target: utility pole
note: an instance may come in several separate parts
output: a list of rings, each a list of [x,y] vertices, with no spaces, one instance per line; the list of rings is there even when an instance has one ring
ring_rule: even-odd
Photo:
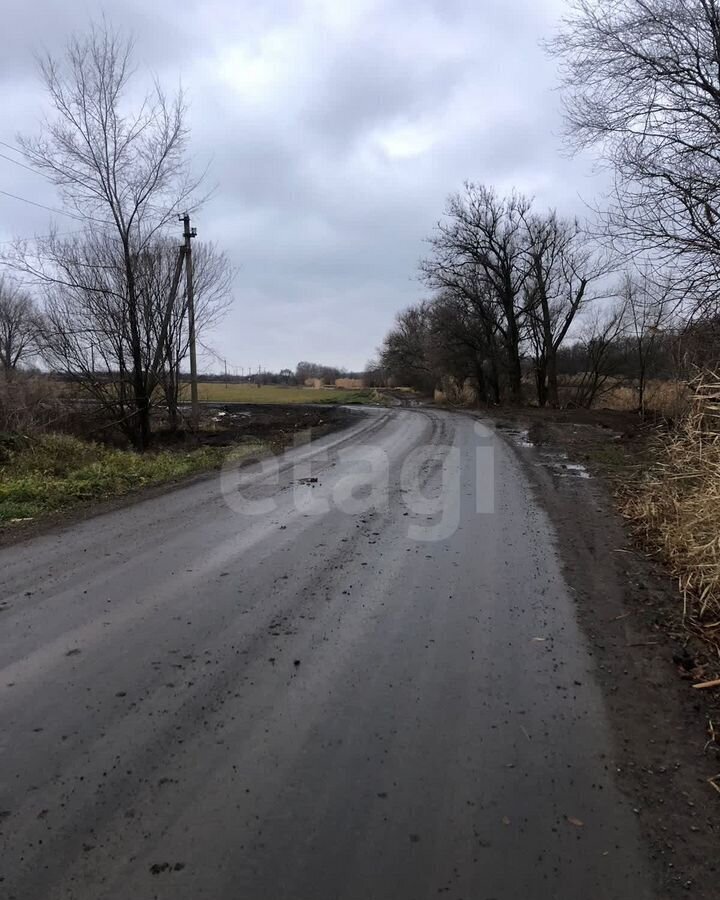
[[[186,212],[182,217],[184,229],[185,249],[186,284],[187,296],[191,386],[191,424],[196,431],[199,426],[199,411],[197,373],[196,341],[194,295],[191,239],[195,237],[197,233],[195,228],[190,228],[190,215]]]
[[[186,247],[182,244],[179,248],[170,293],[161,326],[160,336],[158,341],[157,354],[153,367],[154,372],[160,363],[162,355],[165,354],[170,362],[170,348],[166,346],[168,332],[177,294],[186,252]]]

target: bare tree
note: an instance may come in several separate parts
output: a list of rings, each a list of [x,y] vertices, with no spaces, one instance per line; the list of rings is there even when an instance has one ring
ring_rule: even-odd
[[[444,322],[438,322],[438,314],[434,318],[433,331],[437,340],[442,331],[444,340],[454,342],[456,346],[463,344],[475,357],[475,374],[479,395],[490,402],[500,403],[503,375],[508,369],[504,338],[502,332],[501,313],[492,288],[472,261],[458,259],[450,252],[440,254],[436,249],[435,254],[422,263],[422,272],[425,282],[437,291],[436,298],[438,303],[445,308],[445,314],[441,316]]]
[[[623,334],[625,315],[624,303],[620,302],[610,307],[594,306],[581,332],[580,343],[585,361],[585,367],[575,388],[573,402],[577,405],[590,408],[601,393],[612,383],[611,379],[618,374],[618,340]]]
[[[37,349],[38,315],[33,299],[18,283],[3,273],[0,277],[0,366],[6,379],[10,379],[20,364],[34,354]]]
[[[431,330],[431,357],[435,368],[452,379],[459,388],[469,381],[473,383],[479,400],[486,403],[500,403],[499,356],[495,327],[484,313],[484,304],[477,302],[479,298],[466,292],[461,293],[445,290],[435,297],[432,305]]]
[[[43,357],[51,369],[82,385],[87,394],[100,404],[111,419],[137,444],[138,436],[135,384],[122,251],[119,242],[106,232],[65,239],[51,236],[43,241],[42,255],[33,261],[32,270],[43,287],[45,300],[40,332],[40,344]],[[160,358],[154,347],[153,359],[149,359],[150,339],[141,339],[141,365],[149,397],[156,382],[147,380],[147,372],[159,368]],[[140,307],[136,311],[140,334]]]
[[[51,368],[80,383],[131,439],[137,438],[134,370],[122,249],[116,239],[102,232],[71,239],[49,238],[45,243],[40,271],[45,288],[45,311],[40,329],[42,355]],[[154,402],[164,396],[172,424],[176,427],[181,364],[188,352],[187,299],[185,289],[177,293],[173,307],[168,306],[178,247],[170,240],[158,238],[146,246],[135,265],[137,321],[144,386]],[[211,245],[199,244],[193,251],[195,274],[196,328],[198,338],[218,322],[229,306],[232,269],[226,256]]]
[[[372,358],[367,361],[363,375],[363,380],[366,387],[378,388],[386,386],[386,376],[379,359]]]
[[[431,286],[439,289],[448,288],[468,292],[468,298],[487,304],[483,312],[502,341],[511,396],[515,402],[521,401],[522,391],[521,349],[526,321],[525,288],[528,272],[525,254],[524,219],[530,210],[531,202],[518,193],[502,198],[490,187],[467,183],[463,194],[450,195],[444,216],[430,240],[432,255],[422,263],[421,270],[425,280]]]
[[[181,366],[189,351],[187,293],[185,288],[179,291],[168,318],[166,307],[171,288],[177,257],[177,245],[173,242],[165,239],[156,241],[144,251],[139,270],[144,317],[154,345],[164,347],[157,376],[167,407],[171,429],[179,426],[178,406],[181,390]],[[195,327],[197,339],[201,344],[204,335],[218,324],[227,311],[232,299],[231,294],[233,269],[226,255],[213,244],[199,242],[193,249]]]
[[[579,146],[599,148],[616,173],[616,187],[606,218],[610,234],[631,250],[651,248],[658,264],[667,267],[682,266],[687,289],[692,287],[695,307],[717,302],[716,284],[720,270],[720,52],[720,5],[714,0],[574,0],[560,34],[548,46],[562,62],[568,128]]]
[[[590,284],[609,272],[610,262],[598,255],[597,251],[577,222],[561,220],[553,210],[545,215],[529,214],[525,218],[529,274],[526,284],[527,300],[526,304],[530,339],[533,349],[539,405],[543,407],[547,403],[556,408],[559,404],[557,361],[557,354],[577,315],[592,298],[588,290]]]
[[[104,319],[104,327],[114,323],[119,329],[115,336],[104,335],[131,375],[124,400],[132,410],[133,440],[140,449],[147,446],[150,436],[150,409],[155,372],[148,369],[144,341],[138,267],[146,249],[181,210],[198,184],[188,174],[184,153],[187,140],[182,93],[169,100],[158,83],[133,109],[128,99],[132,74],[132,41],[119,35],[106,22],[92,26],[87,36],[71,38],[62,60],[47,56],[40,66],[54,114],[38,138],[20,138],[20,144],[29,163],[55,183],[62,192],[66,206],[88,220],[85,252],[76,244],[69,246],[71,277],[58,253],[64,247],[54,237],[33,247],[19,243],[13,255],[13,263],[76,306],[78,327],[83,329],[88,307],[97,310],[105,295],[102,275],[93,270],[94,258],[102,247],[102,264],[112,267],[112,314]],[[64,332],[76,355],[85,338]],[[56,303],[52,311],[56,318],[60,311]],[[68,330],[72,322],[62,318]],[[90,266],[83,275],[82,265]]]
[[[641,415],[645,414],[647,380],[652,376],[654,367],[660,356],[665,329],[671,325],[674,292],[672,282],[659,283],[648,271],[626,272],[622,290],[625,331],[632,345],[634,361],[633,369],[637,380],[638,408]]]
[[[422,302],[401,312],[396,316],[395,325],[386,336],[380,351],[380,364],[384,371],[397,383],[417,388],[423,391],[432,391],[437,383],[437,378],[432,366],[431,353],[431,303]]]
[[[720,315],[715,314],[686,323],[680,329],[676,326],[671,345],[676,378],[689,379],[697,375],[697,370],[717,371],[720,367]]]

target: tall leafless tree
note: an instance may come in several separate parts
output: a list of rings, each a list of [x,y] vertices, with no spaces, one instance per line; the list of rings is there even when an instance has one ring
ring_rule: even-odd
[[[554,407],[559,406],[557,354],[577,315],[592,298],[589,289],[593,283],[611,270],[610,260],[600,254],[577,223],[561,219],[553,210],[544,215],[530,214],[525,216],[526,244],[529,272],[525,287],[527,296],[526,306],[530,340],[533,350],[539,406],[548,403]]]
[[[491,321],[501,340],[506,361],[508,382],[512,399],[518,403],[522,396],[522,378],[521,351],[526,318],[525,291],[528,269],[525,258],[524,219],[531,209],[530,200],[516,193],[502,198],[491,188],[466,182],[464,193],[449,197],[444,217],[429,241],[433,253],[422,263],[421,270],[427,284],[435,288],[474,291],[476,300],[488,303],[483,314]]]
[[[0,274],[0,367],[6,379],[10,379],[21,364],[35,353],[37,349],[38,319],[37,309],[31,296],[22,286],[5,274]]]
[[[615,171],[616,183],[606,216],[610,235],[631,252],[651,250],[656,264],[664,268],[681,266],[684,285],[683,299],[692,298],[695,308],[717,303],[716,286],[720,269],[720,4],[714,0],[573,0],[561,31],[548,46],[562,63],[567,125],[578,146],[598,148]]]
[[[433,369],[431,355],[431,303],[422,302],[400,312],[396,317],[394,326],[386,336],[380,351],[380,365],[389,377],[397,383],[411,386],[430,393],[437,384],[436,373]]]
[[[131,374],[124,399],[132,412],[133,440],[140,449],[147,446],[150,436],[150,406],[156,373],[148,369],[138,269],[146,249],[188,203],[198,183],[189,175],[185,155],[188,133],[184,123],[185,108],[182,93],[169,99],[157,81],[142,100],[131,103],[133,41],[118,34],[104,21],[82,36],[71,39],[61,60],[48,56],[41,61],[41,70],[53,112],[39,138],[19,138],[28,163],[58,185],[67,208],[88,221],[84,251],[76,243],[69,247],[71,278],[58,252],[64,246],[54,237],[35,246],[17,245],[12,262],[76,306],[78,328],[85,329],[86,311],[107,304],[110,315],[104,321],[119,328],[115,335],[105,335]],[[93,268],[98,252],[112,269],[112,287],[107,295],[102,274]],[[74,337],[67,337],[76,355],[83,340],[81,333]]]
[[[432,305],[431,330],[433,363],[440,373],[449,376],[459,388],[469,381],[474,384],[478,399],[486,403],[499,403],[501,398],[501,387],[499,371],[501,364],[497,342],[497,332],[492,321],[485,314],[485,306],[474,293],[445,290],[436,296]]]
[[[49,238],[44,244],[40,275],[45,288],[45,309],[40,330],[42,354],[50,367],[81,383],[89,395],[99,403],[131,440],[137,438],[134,368],[122,248],[117,240],[103,231],[95,235],[69,239]],[[167,306],[177,255],[177,243],[159,237],[146,246],[134,266],[137,303],[136,327],[139,338],[144,387],[148,397],[158,401],[164,396],[172,423],[176,426],[181,364],[188,352],[187,299],[185,290],[178,292],[173,307]],[[195,269],[196,332],[199,338],[223,316],[229,303],[232,271],[226,256],[211,245],[198,244],[193,252]]]
[[[617,358],[618,352],[618,343],[624,334],[625,312],[625,303],[621,301],[608,306],[596,305],[587,317],[579,336],[579,344],[584,356],[585,366],[575,386],[573,401],[577,405],[590,408],[598,397],[611,385],[619,370]]]
[[[646,411],[646,394],[648,378],[652,376],[654,366],[659,356],[665,331],[672,325],[672,317],[674,290],[671,282],[660,283],[649,271],[626,272],[622,287],[623,310],[626,335],[632,346],[633,363],[632,372],[636,379],[638,396],[638,409],[642,416]]]
[[[500,312],[492,288],[472,261],[454,259],[450,253],[442,259],[437,253],[422,263],[422,272],[426,284],[435,289],[437,309],[433,318],[433,331],[435,338],[454,343],[457,348],[464,344],[465,351],[473,354],[475,360],[474,369],[479,395],[490,402],[500,403],[503,375],[507,368]]]
[[[169,316],[166,308],[177,258],[177,244],[164,238],[155,242],[144,251],[140,267],[140,278],[147,326],[152,335],[152,341],[158,346],[165,345],[157,378],[166,402],[171,428],[176,429],[179,424],[179,403],[181,391],[181,367],[189,352],[188,303],[185,286],[178,292]],[[226,255],[213,244],[197,243],[193,249],[195,330],[200,343],[205,334],[218,324],[227,311],[231,301],[233,269]]]

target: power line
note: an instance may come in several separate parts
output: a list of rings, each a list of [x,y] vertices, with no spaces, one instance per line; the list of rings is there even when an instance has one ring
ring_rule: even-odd
[[[108,222],[88,216],[82,216],[62,210],[44,205],[10,193],[0,189],[0,193],[12,198],[64,216],[72,218],[82,222],[90,221],[108,226]],[[53,183],[53,180],[45,173],[24,163],[14,159],[0,152],[0,158],[4,159]],[[0,140],[0,145],[19,154],[21,152],[11,145],[4,141]]]
[[[206,354],[214,359],[216,361],[228,365],[230,369],[238,370],[244,367],[230,363],[227,358],[221,355],[211,347],[203,342],[202,340],[198,339],[198,344]]]
[[[72,231],[41,235],[33,235],[32,237],[18,238],[0,241],[0,245],[3,245],[26,241],[47,239],[53,237],[64,237],[83,233],[83,230],[80,229]]]
[[[11,198],[49,211],[75,219],[79,221],[84,221],[81,217],[71,213],[54,208],[45,205],[11,193],[0,189],[0,193]]]
[[[11,193],[4,190],[0,189],[0,194],[4,195],[11,198],[48,211],[71,218],[83,223],[88,222],[92,222],[106,226],[111,225],[106,221],[87,216],[82,216],[45,205]]]
[[[49,175],[39,169],[1,153],[0,152],[0,157],[41,177],[47,180],[51,183],[55,183]],[[0,145],[19,155],[23,155],[20,150],[4,141],[0,140]]]
[[[44,174],[35,169],[4,154],[0,152],[0,157],[14,164],[35,174],[41,175],[43,177],[47,177]]]
[[[53,184],[55,183],[52,177],[39,169],[1,153],[0,152],[0,157],[43,178]],[[0,145],[20,155],[23,153],[21,151],[4,141],[0,140]]]
[[[0,140],[0,145],[5,147],[19,154],[21,153],[21,151],[11,144],[8,143],[2,140]]]

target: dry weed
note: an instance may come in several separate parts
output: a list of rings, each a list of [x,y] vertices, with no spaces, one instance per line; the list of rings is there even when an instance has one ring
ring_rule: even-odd
[[[625,491],[623,512],[634,524],[643,537],[645,545],[663,558],[678,579],[683,598],[683,618],[687,626],[720,646],[720,421],[718,401],[720,397],[720,379],[706,376],[693,383],[693,407],[675,430],[659,439],[656,463]]]

